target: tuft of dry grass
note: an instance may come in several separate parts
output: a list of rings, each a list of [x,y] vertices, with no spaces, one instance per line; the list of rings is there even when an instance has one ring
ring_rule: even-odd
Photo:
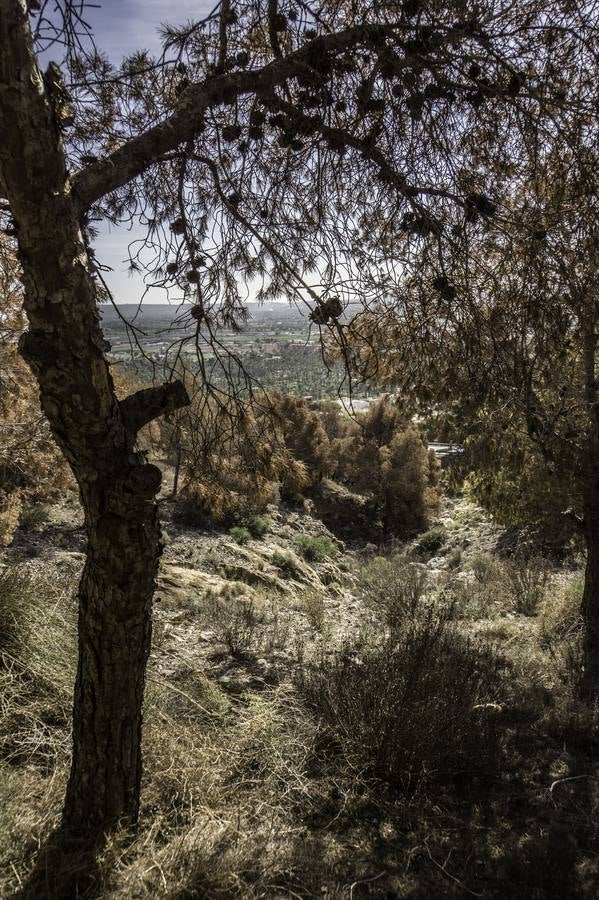
[[[536,615],[545,597],[550,577],[549,569],[545,561],[539,557],[535,557],[524,559],[517,557],[504,563],[504,568],[509,581],[515,611],[522,615],[531,616]]]
[[[311,628],[317,632],[323,632],[326,621],[326,613],[324,599],[322,592],[314,589],[306,589],[302,594],[303,609]]]
[[[582,650],[582,628],[581,605],[584,583],[584,576],[580,575],[551,584],[539,609],[539,631],[540,645],[550,659],[553,670],[560,681],[571,688],[576,692],[579,686],[583,655]]]
[[[65,787],[70,745],[70,722],[73,685],[76,661],[75,603],[72,578],[57,579],[27,566],[7,568],[0,578],[0,614],[4,628],[0,659],[0,895],[7,896],[24,882],[35,853],[58,823],[62,798]]]

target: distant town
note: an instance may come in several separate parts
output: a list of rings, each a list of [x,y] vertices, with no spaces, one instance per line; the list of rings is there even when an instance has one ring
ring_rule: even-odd
[[[173,366],[178,359],[194,372],[198,368],[201,355],[205,373],[216,385],[225,380],[225,368],[229,375],[241,379],[244,373],[260,386],[318,400],[348,395],[350,387],[343,368],[339,363],[328,367],[324,362],[318,329],[310,323],[306,314],[288,303],[248,303],[249,316],[240,331],[219,328],[217,349],[211,344],[206,333],[197,329],[187,304],[179,306],[163,304],[104,306],[101,311],[104,334],[111,348],[109,354],[111,360],[133,370],[141,379],[150,379]],[[371,393],[366,386],[352,383],[352,396],[364,398]]]

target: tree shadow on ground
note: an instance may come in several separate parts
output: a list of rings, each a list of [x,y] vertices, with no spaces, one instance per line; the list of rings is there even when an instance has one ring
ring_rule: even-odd
[[[43,529],[31,529],[19,528],[15,534],[10,550],[10,555],[16,558],[34,558],[51,559],[58,553],[65,552],[84,553],[86,549],[86,538],[83,528],[76,526],[50,523],[44,525]]]
[[[34,867],[27,880],[15,894],[13,900],[81,900],[86,897],[98,896],[99,871],[96,859],[101,843],[98,839],[75,839],[66,835],[59,828],[49,836],[37,855]]]
[[[594,900],[599,876],[599,787],[596,739],[590,734],[577,736],[565,725],[554,734],[542,721],[526,721],[526,709],[518,721],[505,721],[502,725],[509,733],[492,767],[485,773],[454,777],[429,785],[425,795],[410,799],[382,784],[360,779],[353,785],[337,776],[320,785],[318,803],[313,792],[305,807],[289,810],[289,836],[279,835],[280,851],[276,853],[276,867],[267,871],[258,857],[245,861],[264,897],[327,898],[331,900],[373,898],[388,900],[466,900],[469,896],[497,900]],[[204,884],[199,866],[176,898],[201,897]],[[243,890],[230,896],[243,896]]]

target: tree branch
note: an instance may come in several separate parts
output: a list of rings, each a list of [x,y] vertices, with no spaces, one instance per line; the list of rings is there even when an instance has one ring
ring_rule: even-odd
[[[372,43],[375,33],[377,38],[395,32],[397,25],[363,25],[320,37],[306,43],[301,48],[254,71],[244,70],[210,78],[186,89],[175,112],[163,122],[128,141],[104,159],[93,163],[77,174],[73,180],[73,191],[84,210],[106,194],[126,184],[159,160],[166,153],[191,140],[200,132],[206,110],[247,94],[254,94],[266,91],[305,71],[316,45],[320,53],[338,53],[350,49],[355,50],[356,45]]]
[[[142,427],[160,416],[190,404],[190,399],[182,382],[175,381],[159,386],[140,390],[120,401],[121,414],[126,428],[131,434],[137,434]]]
[[[277,30],[278,4],[277,0],[268,0],[268,27],[270,43],[274,54],[277,58],[281,57],[281,49]]]
[[[217,71],[222,71],[225,66],[227,59],[228,40],[227,27],[229,23],[230,11],[230,0],[222,0],[221,5],[219,27],[219,54],[217,66]]]

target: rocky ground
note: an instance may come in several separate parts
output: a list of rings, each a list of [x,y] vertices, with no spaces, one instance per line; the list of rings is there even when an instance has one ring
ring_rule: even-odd
[[[226,530],[215,528],[196,529],[178,522],[172,502],[161,500],[165,545],[155,599],[155,619],[160,638],[153,663],[160,677],[171,678],[184,663],[201,668],[230,692],[259,687],[277,682],[290,661],[305,653],[311,653],[334,637],[335,645],[357,632],[361,626],[361,605],[353,589],[355,564],[382,551],[374,545],[348,547],[305,509],[272,507],[266,512],[271,525],[264,537],[240,546]],[[44,521],[19,527],[11,547],[3,551],[1,562],[25,562],[31,568],[76,570],[83,564],[85,545],[81,511],[75,495],[45,510]],[[481,509],[464,499],[448,499],[433,529],[443,531],[442,544],[437,551],[419,552],[418,541],[393,546],[394,551],[405,553],[426,569],[434,579],[453,569],[458,558],[463,568],[474,554],[495,549],[502,532]],[[306,560],[297,544],[298,536],[323,539],[330,544],[332,553],[320,562]]]
[[[597,860],[596,721],[572,702],[563,647],[565,591],[580,576],[579,566],[526,570],[525,598],[540,589],[533,615],[518,607],[518,574],[500,559],[506,544],[504,531],[466,498],[449,498],[430,530],[408,543],[385,547],[341,543],[307,508],[274,507],[268,510],[269,525],[263,536],[238,542],[229,530],[184,525],[170,499],[161,498],[165,546],[155,598],[154,637],[146,697],[146,774],[143,798],[143,826],[136,844],[113,842],[100,862],[97,897],[232,898],[413,898],[482,896],[492,900],[565,897],[591,900]],[[355,729],[385,694],[377,681],[356,719],[352,695],[333,742],[322,720],[308,709],[301,676],[307,659],[327,668],[345,642],[354,656],[364,633],[376,649],[385,635],[385,610],[375,611],[378,588],[392,600],[386,576],[401,582],[408,570],[424,577],[429,596],[456,606],[452,641],[474,649],[483,637],[482,665],[489,659],[500,674],[500,694],[481,715],[494,717],[500,761],[490,780],[434,781],[427,792],[412,799],[364,775],[343,748],[356,740]],[[0,829],[0,894],[8,896],[28,875],[43,839],[57,821],[68,764],[70,702],[76,651],[73,594],[86,545],[78,502],[73,496],[43,512],[29,511],[13,542],[0,556],[0,568],[16,563],[38,573],[43,592],[61,586],[49,616],[46,592],[32,607],[38,616],[31,656],[24,656],[24,680],[5,674],[15,699],[6,702],[4,743],[12,747],[16,721],[27,752],[0,766],[0,803],[6,809]],[[52,663],[28,713],[23,698],[45,656]],[[578,598],[567,600],[576,619]],[[426,700],[434,710],[437,687]],[[438,657],[427,670],[434,681]],[[307,560],[305,548],[323,551]],[[50,712],[46,685],[53,685]],[[379,732],[369,735],[375,752]],[[460,681],[461,668],[447,682]]]
[[[400,554],[426,572],[431,587],[472,579],[472,565],[478,556],[495,554],[501,548],[505,532],[482,509],[463,497],[448,498],[431,530],[413,541],[381,549],[372,544],[349,546],[335,537],[307,508],[270,507],[267,512],[270,527],[264,537],[239,545],[227,530],[216,528],[195,528],[179,523],[174,504],[165,497],[161,501],[165,545],[155,597],[155,627],[157,636],[152,664],[157,678],[172,679],[185,666],[200,670],[232,694],[279,683],[300,658],[357,636],[364,623],[364,609],[355,589],[355,573],[360,564],[382,552]],[[81,512],[76,497],[71,496],[47,510],[46,521],[19,527],[11,547],[3,551],[0,563],[24,562],[33,569],[77,571],[84,561],[85,542]],[[303,536],[325,540],[332,552],[319,562],[305,559],[297,540]],[[519,621],[518,617],[504,611],[501,618]]]

